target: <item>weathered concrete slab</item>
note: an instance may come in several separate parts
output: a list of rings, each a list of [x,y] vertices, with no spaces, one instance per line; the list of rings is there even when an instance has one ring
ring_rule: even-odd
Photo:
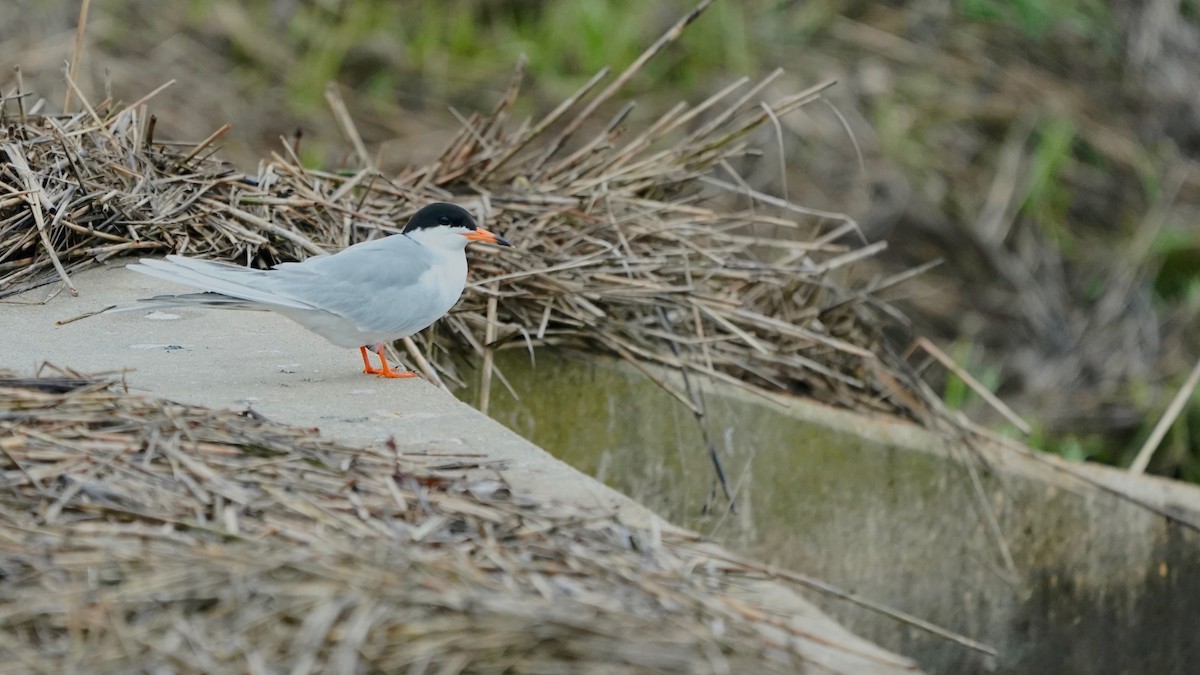
[[[116,266],[73,276],[79,297],[62,292],[43,304],[53,288],[36,290],[0,304],[0,367],[30,373],[44,361],[85,372],[132,369],[127,379],[130,389],[182,402],[220,408],[251,408],[270,419],[289,424],[319,427],[323,436],[354,444],[370,444],[393,438],[402,449],[480,454],[502,463],[501,472],[514,488],[542,500],[552,500],[607,512],[616,510],[629,524],[670,526],[639,504],[559,461],[520,436],[423,380],[384,380],[362,375],[359,354],[332,346],[284,318],[267,313],[182,310],[169,312],[176,318],[149,318],[141,312],[99,315],[57,327],[55,322],[108,306],[182,289]],[[766,582],[747,589],[747,596],[779,609],[817,673],[895,673],[916,671],[909,660],[857,638],[785,586]]]
[[[518,402],[501,392],[493,396],[492,415],[584,471],[593,472],[666,517],[784,568],[797,570],[996,647],[1001,653],[995,661],[842,601],[813,598],[854,632],[916,659],[927,671],[945,673],[1193,673],[1200,658],[1200,531],[1200,487],[1035,453],[1016,444],[980,443],[972,448],[905,422],[839,410],[792,397],[751,392],[721,384],[705,384],[706,422],[740,502],[736,516],[703,507],[713,492],[713,471],[693,413],[631,366],[614,361],[541,351],[533,368],[524,354],[514,351],[498,355],[497,363],[521,398]],[[682,386],[670,373],[659,375]]]

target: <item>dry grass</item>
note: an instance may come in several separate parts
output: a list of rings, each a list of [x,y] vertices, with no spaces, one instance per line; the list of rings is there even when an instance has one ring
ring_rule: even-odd
[[[301,258],[395,231],[411,212],[430,200],[454,200],[473,208],[488,226],[516,244],[516,252],[476,251],[472,285],[456,312],[409,350],[429,378],[462,382],[449,352],[473,351],[486,358],[493,347],[564,344],[706,374],[726,381],[782,388],[842,406],[927,417],[902,360],[886,353],[879,338],[879,308],[888,309],[871,294],[897,280],[852,286],[844,268],[883,249],[883,243],[856,247],[854,222],[754,192],[740,183],[730,163],[754,152],[754,143],[770,142],[769,123],[819,98],[829,82],[770,103],[758,99],[778,73],[755,85],[741,80],[697,105],[681,104],[637,129],[626,128],[627,105],[607,123],[594,120],[639,68],[679,34],[696,13],[684,18],[603,91],[595,92],[605,73],[540,121],[510,119],[522,69],[492,113],[472,115],[438,160],[391,177],[378,172],[335,89],[327,98],[355,150],[358,166],[339,173],[303,168],[292,139],[254,175],[244,175],[216,157],[217,142],[227,125],[200,143],[166,143],[154,138],[155,121],[143,100],[127,106],[104,100],[73,114],[43,114],[44,104],[16,88],[3,102],[0,177],[0,298],[58,280],[69,287],[72,272],[116,256],[176,253],[229,259],[262,266]],[[675,392],[688,407],[700,407],[686,392]]]
[[[796,672],[806,635],[735,592],[755,570],[705,556],[687,534],[631,529],[612,517],[533,501],[514,494],[471,457],[404,452],[392,443],[377,449],[353,448],[318,439],[314,430],[283,427],[250,414],[210,410],[128,394],[114,381],[65,372],[24,379],[0,372],[0,649],[10,667],[36,672],[459,672]],[[865,658],[904,669],[881,652]],[[822,649],[862,649],[823,640]]]

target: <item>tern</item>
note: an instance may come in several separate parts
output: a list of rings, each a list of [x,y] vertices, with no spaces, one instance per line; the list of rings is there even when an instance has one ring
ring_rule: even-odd
[[[273,311],[296,322],[338,346],[360,349],[365,373],[387,378],[416,377],[415,372],[391,370],[384,354],[384,344],[418,333],[449,312],[464,291],[467,273],[465,249],[470,241],[509,246],[507,240],[478,226],[468,211],[454,204],[434,203],[417,210],[400,233],[352,245],[334,254],[316,256],[300,262],[284,262],[267,271],[221,262],[168,254],[165,259],[144,259],[126,267],[140,273],[197,288],[204,292],[178,295],[163,295],[141,300],[145,309],[170,307]],[[378,354],[382,368],[372,367],[368,349]]]

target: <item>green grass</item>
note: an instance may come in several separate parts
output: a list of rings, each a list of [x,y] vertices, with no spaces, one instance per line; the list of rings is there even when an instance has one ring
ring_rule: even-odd
[[[1045,429],[1035,428],[1034,432],[1029,438],[1023,439],[1028,445],[1046,452],[1057,454],[1071,461],[1101,461],[1107,463],[1113,463],[1109,456],[1112,454],[1110,441],[1099,435],[1093,434],[1083,434],[1070,432],[1062,435],[1051,435]]]
[[[1057,29],[1082,37],[1106,41],[1114,39],[1114,21],[1104,0],[960,0],[959,5],[964,18],[970,21],[985,22],[1014,28],[1030,39],[1040,39]]]
[[[353,54],[375,45],[396,53],[391,72],[372,72],[366,91],[383,97],[399,88],[421,88],[429,98],[448,99],[459,91],[483,86],[498,89],[522,53],[528,57],[530,75],[550,99],[564,97],[605,66],[618,71],[626,66],[695,3],[680,1],[648,3],[637,0],[560,0],[541,2],[486,2],[482,0],[423,0],[401,4],[386,0],[299,2],[282,32],[265,36],[248,31],[234,38],[234,48],[249,61],[258,61],[259,68],[283,74],[291,104],[302,113],[322,104],[326,83],[348,77]],[[690,90],[708,83],[715,73],[755,74],[762,48],[748,40],[755,23],[770,26],[778,13],[767,0],[718,1],[685,32],[679,43],[654,60],[632,84],[631,93]],[[193,0],[186,10],[197,19],[212,18],[218,10],[235,7],[259,26],[272,26],[272,1]],[[266,63],[260,40],[283,45],[295,57],[286,63]]]
[[[340,6],[341,11],[335,12],[322,5],[302,5],[289,27],[288,42],[297,47],[298,63],[288,71],[287,85],[295,103],[303,110],[310,110],[323,105],[326,83],[337,79],[345,63],[348,53],[362,38],[381,27],[394,25],[399,16],[393,4],[378,2],[347,2]],[[247,3],[252,7],[258,3]]]
[[[1193,304],[1200,300],[1200,237],[1193,228],[1164,228],[1152,246],[1152,252],[1160,261],[1159,269],[1153,280],[1154,290],[1158,300],[1167,303],[1182,301]]]
[[[1072,197],[1072,187],[1062,178],[1063,170],[1073,159],[1073,149],[1076,139],[1076,127],[1073,121],[1066,117],[1052,116],[1043,122],[1038,129],[1036,144],[1031,156],[1028,182],[1021,206],[1022,213],[1031,219],[1063,253],[1070,253],[1075,243],[1069,230],[1065,225]]]

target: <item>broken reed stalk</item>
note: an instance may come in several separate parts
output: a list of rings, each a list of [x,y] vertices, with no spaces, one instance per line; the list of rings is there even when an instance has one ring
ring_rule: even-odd
[[[490,407],[490,398],[495,352],[494,346],[497,310],[497,287],[493,284],[488,296],[486,315],[487,322],[484,340],[484,350],[481,367],[481,376],[478,408],[483,414],[487,415]]]
[[[77,78],[79,65],[82,57],[86,34],[88,12],[90,7],[90,0],[82,0],[80,7],[80,12],[77,24],[74,44],[67,74],[68,79],[74,82]],[[69,87],[65,95],[63,106],[63,113],[70,113],[72,105],[72,96],[75,90]]]
[[[925,337],[921,337],[916,340],[906,356],[919,348],[941,364],[961,380],[1022,433],[1028,435],[1032,433],[1032,428],[1008,406],[968,372],[957,364],[950,356]]]
[[[1158,446],[1191,397],[1200,382],[1200,359],[1198,359],[1187,379],[1173,398],[1167,409],[1156,425],[1151,434],[1140,449],[1128,470],[1130,473],[1139,474],[1144,472]]]

